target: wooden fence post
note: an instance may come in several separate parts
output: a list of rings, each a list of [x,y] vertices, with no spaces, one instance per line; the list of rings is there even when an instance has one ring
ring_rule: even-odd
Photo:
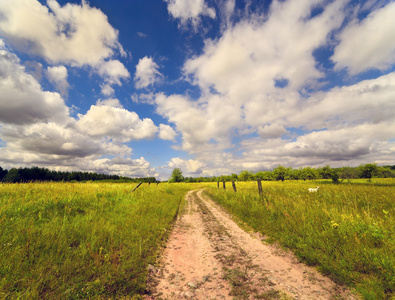
[[[133,192],[138,188],[139,188],[142,183],[141,181],[132,191]]]
[[[262,192],[263,194],[262,188],[261,179],[257,179],[258,187],[258,189],[260,197],[262,197]]]
[[[236,186],[234,181],[232,181],[232,185],[234,192],[237,192]]]
[[[217,187],[219,190],[219,181],[217,181]]]
[[[223,183],[223,188],[226,189],[225,182],[224,180]]]

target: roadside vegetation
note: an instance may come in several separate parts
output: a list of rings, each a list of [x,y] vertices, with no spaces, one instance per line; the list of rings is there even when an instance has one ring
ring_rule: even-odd
[[[137,188],[136,179],[115,178],[110,182],[101,181],[69,182],[42,182],[33,176],[39,174],[72,176],[97,176],[98,180],[105,175],[74,172],[70,173],[55,172],[38,168],[5,170],[0,167],[0,241],[0,299],[99,299],[137,297],[145,293],[148,265],[155,263],[158,253],[163,246],[186,192],[206,186],[206,193],[231,213],[255,230],[264,234],[269,242],[274,242],[292,250],[302,261],[315,266],[338,283],[353,287],[366,299],[395,299],[395,166],[380,167],[375,164],[366,164],[358,167],[333,169],[329,167],[292,169],[279,166],[273,170],[254,173],[248,171],[224,176],[191,179],[183,176],[181,169],[174,169],[168,183],[154,184],[155,178],[140,179],[144,184]],[[19,176],[32,176],[29,183],[6,183],[24,181]],[[257,183],[253,181],[259,179],[262,185],[262,195],[258,193]],[[233,181],[234,190],[230,184],[216,184],[221,181]],[[318,192],[309,193],[308,188],[318,187]],[[184,182],[216,182],[208,184]]]
[[[145,289],[148,264],[154,264],[158,251],[163,245],[172,223],[178,212],[179,206],[187,191],[197,187],[186,184],[144,184],[135,191],[131,192],[136,185],[132,183],[50,183],[0,184],[0,299],[102,299],[130,297],[144,293]]]
[[[238,182],[236,194],[231,187],[226,189],[213,187],[206,188],[206,193],[231,213],[254,229],[268,237],[267,241],[277,243],[284,247],[292,250],[300,260],[314,266],[337,282],[353,287],[366,299],[394,299],[395,293],[395,179],[375,179],[349,180],[345,183],[334,185],[331,180],[309,181],[262,182],[263,192],[260,198],[255,182]],[[308,193],[308,187],[320,186],[318,193]]]

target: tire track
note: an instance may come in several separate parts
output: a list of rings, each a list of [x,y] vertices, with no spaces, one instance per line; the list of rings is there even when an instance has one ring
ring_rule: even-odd
[[[179,216],[159,264],[159,270],[152,271],[149,280],[149,287],[150,295],[145,299],[275,299],[357,299],[352,294],[318,273],[314,269],[299,263],[293,256],[280,250],[274,246],[264,244],[258,236],[247,233],[243,230],[216,204],[201,191],[191,191],[186,195],[184,211]]]

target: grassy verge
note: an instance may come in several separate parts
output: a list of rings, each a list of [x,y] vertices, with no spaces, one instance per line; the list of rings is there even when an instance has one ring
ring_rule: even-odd
[[[179,205],[185,194],[191,187],[186,184],[144,184],[132,194],[131,191],[136,184],[104,183],[31,183],[27,184],[0,184],[0,299],[101,299],[131,297],[144,293],[147,273],[147,264],[154,263],[159,249],[178,211]]]
[[[226,192],[222,189],[208,188],[207,193],[230,212],[257,230],[270,237],[271,241],[279,242],[282,246],[292,249],[299,258],[311,265],[317,266],[323,273],[328,275],[339,283],[343,283],[353,287],[361,294],[364,299],[395,299],[395,186],[389,181],[384,180],[378,184],[362,184],[320,185],[319,193],[308,193],[307,188],[317,186],[315,182],[263,182],[263,198],[258,197],[256,183],[239,183],[237,187],[239,192],[235,193],[229,188]]]

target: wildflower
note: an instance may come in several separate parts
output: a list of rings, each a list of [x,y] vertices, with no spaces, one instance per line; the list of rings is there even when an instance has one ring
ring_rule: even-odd
[[[338,225],[335,221],[331,221],[331,224],[332,228],[336,229],[339,227],[339,223]]]

